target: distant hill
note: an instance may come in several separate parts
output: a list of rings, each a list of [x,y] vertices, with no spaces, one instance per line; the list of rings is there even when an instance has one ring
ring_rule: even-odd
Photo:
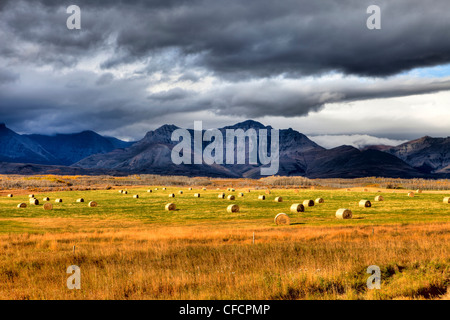
[[[410,141],[389,149],[385,151],[396,156],[421,172],[426,173],[448,173],[450,166],[450,137],[444,138],[434,138],[426,136],[419,139]]]
[[[24,163],[54,165],[64,165],[68,166],[76,162],[93,154],[102,153],[106,153],[118,148],[125,148],[131,145],[132,143],[109,137],[104,137],[92,131],[84,131],[79,133],[69,134],[58,134],[53,136],[32,134],[33,135],[21,135],[7,128],[5,124],[0,124],[0,161],[10,163]]]
[[[83,131],[83,132],[71,134],[59,134],[51,136],[45,135],[39,135],[35,134],[31,135],[23,135],[41,146],[55,157],[59,161],[51,164],[66,165],[71,165],[93,154],[106,153],[118,148],[128,147],[131,144],[118,139],[109,137],[110,138],[104,137],[92,131]]]
[[[9,129],[4,125],[0,125],[0,163],[0,172],[30,174],[47,172],[52,173],[59,172],[67,174],[110,174],[117,175],[141,173],[194,176],[261,178],[260,164],[248,164],[248,140],[245,150],[238,150],[234,143],[234,155],[246,153],[246,164],[173,164],[171,157],[172,148],[179,143],[171,140],[172,132],[179,127],[172,125],[164,125],[155,130],[147,132],[143,139],[136,142],[127,142],[111,137],[104,137],[92,131],[87,131],[71,134],[58,134],[53,136],[39,135],[20,135]],[[292,129],[280,129],[279,134],[279,169],[277,175],[284,176],[303,176],[313,178],[353,178],[369,176],[408,178],[441,178],[450,176],[450,167],[449,154],[450,138],[434,138],[426,137],[408,142],[398,146],[369,146],[361,150],[348,146],[342,146],[328,150],[311,141],[307,136]],[[223,144],[226,148],[226,130],[267,129],[270,139],[271,127],[252,120],[248,120],[237,124],[220,128],[224,139]],[[203,142],[202,150],[210,143]],[[188,130],[192,137],[194,130]]]

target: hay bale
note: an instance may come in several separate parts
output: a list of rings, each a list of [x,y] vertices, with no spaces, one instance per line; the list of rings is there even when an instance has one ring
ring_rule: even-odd
[[[189,187],[188,190],[190,190],[190,191],[194,189],[191,187]]]
[[[200,198],[200,193],[196,193],[195,192],[194,197]]]
[[[271,194],[271,191],[269,190],[265,190],[266,195],[267,194]]]
[[[239,206],[235,204],[231,204],[233,205],[229,205],[227,208],[227,212],[229,213],[232,213],[239,212]]]
[[[170,198],[174,198],[175,196],[176,195],[172,193],[170,194],[169,195]]]
[[[39,201],[37,199],[33,198],[31,198],[30,200],[29,198],[29,203],[33,205],[39,205]]]
[[[80,203],[84,202],[84,199],[82,198],[80,198],[75,201],[78,203]]]
[[[301,204],[295,203],[297,204],[292,204],[290,208],[290,212],[295,213],[304,212],[305,210],[305,208],[303,204]]]
[[[359,205],[359,207],[371,207],[371,202],[368,200],[360,200]]]
[[[315,203],[321,204],[319,203],[324,203],[324,199],[322,198],[317,198],[315,201]]]
[[[234,195],[230,195],[226,198],[229,200],[235,200],[235,196]]]
[[[422,190],[421,189],[417,189],[416,192],[416,193],[421,194],[422,192]]]
[[[27,207],[26,203],[21,203],[17,205],[17,208],[26,208]]]
[[[277,197],[273,200],[276,202],[282,202],[283,201],[282,197]]]
[[[155,191],[159,190],[157,189],[159,188],[155,188]]]
[[[414,192],[409,192],[408,195],[408,197],[414,197]]]
[[[183,194],[183,192],[184,191],[180,190],[179,189],[178,194]]]
[[[132,198],[138,199],[139,197],[139,195],[137,194],[132,196],[134,197]]]
[[[231,188],[227,188],[227,191],[231,191]]]
[[[384,200],[383,196],[376,196],[375,199],[375,201],[384,201]]]
[[[274,221],[277,225],[289,225],[290,223],[290,219],[288,215],[284,213],[280,213],[275,216]]]
[[[238,194],[238,197],[244,197],[244,192],[243,194],[242,192]]]
[[[166,203],[165,210],[170,211],[172,211],[176,209],[176,205],[173,203],[168,203],[167,205]]]
[[[121,193],[125,194],[128,194],[128,191],[125,190]]]
[[[164,191],[168,189],[165,187],[161,189]]]
[[[90,201],[88,204],[88,207],[97,207],[98,203],[97,205],[97,202],[93,201]]]
[[[55,203],[61,203],[64,201],[62,199],[58,198],[59,199],[55,199]]]
[[[45,197],[44,196],[43,201],[50,201],[50,198],[49,197]]]
[[[30,198],[34,198],[34,194],[29,194],[28,197]]]
[[[303,204],[305,207],[310,207],[314,206],[315,203],[314,200],[305,200],[304,199]]]
[[[336,217],[339,219],[351,219],[352,217],[352,211],[348,209],[338,209],[336,212]]]
[[[122,193],[124,192],[124,190],[120,190],[117,192]]]
[[[53,209],[53,205],[50,203],[48,202],[43,205],[44,210],[51,210]]]
[[[149,193],[152,193],[152,190],[150,189],[146,191]]]
[[[235,192],[235,189],[233,188],[232,187],[230,191],[232,192]]]
[[[450,203],[450,197],[445,197],[443,200],[443,202],[447,204]]]
[[[13,196],[13,194],[9,194],[6,196],[12,198]]]
[[[219,195],[218,193],[218,198],[221,199],[225,199],[225,193],[220,193]]]
[[[364,192],[368,192],[368,189],[366,188],[363,189]]]
[[[265,200],[265,196],[263,195],[259,195],[258,198],[258,200]]]
[[[204,187],[201,189],[204,191],[208,190]]]

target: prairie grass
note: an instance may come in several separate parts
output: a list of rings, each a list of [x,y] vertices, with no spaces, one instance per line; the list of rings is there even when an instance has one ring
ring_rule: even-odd
[[[18,190],[13,198],[0,197],[0,299],[437,299],[448,298],[450,282],[450,205],[441,202],[446,193],[425,192],[409,199],[405,191],[373,190],[368,191],[273,189],[264,201],[256,200],[263,191],[238,189],[234,192],[222,190],[179,187],[160,185],[140,187],[130,187],[127,195],[119,194],[117,187],[109,190],[63,191],[35,193],[36,198],[50,197],[55,209],[44,211],[41,205],[20,209],[16,205],[27,200],[27,194]],[[77,264],[81,269],[81,290],[68,290],[66,268]],[[372,265],[379,266],[382,273],[380,290],[368,290],[366,269]],[[322,197],[326,202],[307,208],[305,213],[289,214],[290,204]],[[219,192],[230,194],[244,193],[246,197],[238,197],[232,202],[239,205],[240,213],[227,213],[228,200],[216,198]],[[286,212],[292,220],[290,226],[276,226],[272,220],[278,212]],[[339,220],[334,217],[337,208],[352,209],[354,219]],[[360,199],[372,200],[372,208],[358,208]],[[177,211],[164,211],[164,205],[169,202],[176,203]],[[99,207],[89,208],[86,204],[92,200],[98,201]],[[384,202],[373,202],[373,197],[382,194]],[[283,196],[282,203],[272,201],[277,196]],[[86,203],[76,203],[76,198],[85,198]],[[53,203],[55,198],[62,198],[64,203]],[[201,198],[194,198],[193,193],[201,193]],[[169,193],[176,193],[175,198],[168,198]],[[139,194],[139,199],[134,199],[132,194]]]

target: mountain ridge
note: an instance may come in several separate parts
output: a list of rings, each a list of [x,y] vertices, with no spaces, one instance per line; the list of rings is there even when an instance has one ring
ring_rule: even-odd
[[[59,166],[57,171],[78,172],[97,172],[117,174],[150,173],[168,175],[259,178],[261,164],[248,164],[248,140],[245,150],[238,150],[234,143],[235,158],[239,152],[246,152],[246,164],[211,164],[191,165],[187,164],[175,165],[171,159],[172,148],[180,142],[171,140],[172,132],[181,127],[171,124],[166,124],[147,132],[143,138],[134,142],[126,142],[113,137],[104,137],[90,130],[69,134],[58,134],[50,136],[36,134],[20,135],[7,128],[5,124],[0,123],[0,142],[4,141],[3,148],[0,144],[0,161],[11,165],[4,165],[8,172],[14,172],[13,163],[21,163],[20,169],[27,163],[34,163],[37,171],[51,171],[50,167],[40,168],[39,166]],[[289,128],[279,130],[279,170],[277,175],[288,176],[304,176],[312,178],[348,178],[370,176],[396,177],[401,178],[441,177],[450,175],[450,138],[434,138],[427,136],[407,142],[398,146],[368,146],[360,150],[354,147],[345,145],[330,149],[325,149],[298,131]],[[253,120],[247,120],[235,124],[219,128],[224,138],[228,129],[241,129],[245,132],[249,129],[267,129],[269,145],[272,127]],[[423,164],[433,166],[432,170],[425,168]],[[203,142],[202,150],[210,143]],[[428,162],[422,158],[428,153]],[[192,136],[194,130],[186,129]],[[4,171],[0,165],[0,173]]]

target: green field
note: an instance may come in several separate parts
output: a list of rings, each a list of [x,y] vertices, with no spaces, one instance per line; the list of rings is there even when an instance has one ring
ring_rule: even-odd
[[[245,195],[238,198],[239,189],[234,192],[194,189],[190,191],[185,188],[168,188],[163,192],[161,185],[156,192],[152,186],[153,193],[147,193],[148,188],[131,188],[128,194],[121,194],[116,190],[76,191],[37,193],[33,195],[41,202],[38,206],[28,204],[28,194],[17,195],[12,198],[0,197],[0,233],[38,231],[32,222],[33,218],[61,218],[107,220],[123,220],[134,221],[138,224],[186,225],[207,224],[228,224],[234,227],[275,226],[273,219],[277,213],[283,212],[291,217],[291,226],[280,226],[284,228],[295,228],[299,226],[347,226],[444,222],[448,222],[450,215],[450,205],[443,203],[444,194],[427,193],[417,194],[411,199],[405,193],[379,192],[350,192],[339,190],[296,191],[292,189],[282,189],[272,190],[270,194],[265,194],[263,190],[242,191]],[[289,213],[290,205],[310,199],[314,200],[320,197],[326,202],[306,208],[302,213]],[[340,208],[347,208],[353,212],[353,218],[348,220],[335,219],[335,211]],[[47,211],[42,209],[42,198],[49,196],[54,209]],[[226,207],[231,204],[237,204],[241,210],[236,213],[226,213]],[[357,203],[363,199],[371,200],[372,208],[360,208]],[[218,199],[218,194],[222,192],[235,195],[235,200]],[[169,212],[164,210],[165,205],[170,202],[176,203],[177,210]],[[94,199],[99,205],[95,208],[88,208],[87,203]],[[22,202],[27,203],[27,208],[21,209],[15,207]],[[384,201],[373,201],[377,195],[383,195]],[[73,225],[66,228],[55,231],[73,231]],[[282,196],[283,202],[274,202],[276,196]],[[54,203],[55,198],[62,198],[64,203]],[[76,203],[77,198],[84,198],[85,203]],[[266,200],[257,200],[260,194],[266,196]],[[195,198],[193,193],[201,193],[201,198]],[[30,222],[16,223],[19,218]],[[175,193],[175,198],[168,198],[169,193]],[[139,194],[139,199],[133,198],[133,194]],[[43,227],[42,232],[53,231]],[[178,194],[178,190],[183,190],[183,194]]]
[[[205,191],[200,188],[174,187],[128,187],[128,194],[120,194],[117,189],[55,192],[33,192],[40,205],[28,205],[28,192],[17,190],[13,198],[0,196],[0,299],[442,299],[447,298],[450,281],[450,204],[443,203],[444,192],[423,192],[410,199],[405,192],[384,189],[380,192],[332,190],[272,189],[270,195],[261,190],[238,188],[233,192],[211,188]],[[82,290],[69,290],[66,286],[66,268],[74,263],[82,269]],[[366,268],[371,265],[378,265],[383,273],[381,290],[368,290]],[[289,213],[291,204],[322,197],[324,202],[307,208],[302,213]],[[340,207],[352,210],[354,218],[345,220],[336,219],[335,213]],[[277,213],[287,213],[291,219],[291,225],[276,225],[273,220]],[[49,197],[54,210],[43,210],[43,197]],[[229,213],[225,210],[229,204],[239,204],[240,212]],[[363,199],[371,200],[372,208],[360,208],[357,203]],[[235,195],[235,200],[218,199],[220,192]],[[168,212],[164,208],[168,202],[176,203],[177,210]],[[89,208],[88,201],[98,202],[98,207]],[[384,201],[373,201],[376,195],[383,195]],[[16,208],[20,202],[26,203],[28,208]],[[274,202],[276,196],[284,197],[282,202]],[[62,198],[64,203],[54,203],[55,198]],[[258,195],[265,195],[267,200],[258,200]],[[195,198],[193,193],[201,193],[201,198]],[[84,198],[85,202],[77,203],[77,198]],[[242,191],[245,197],[237,197]],[[174,192],[175,198],[167,197]]]

